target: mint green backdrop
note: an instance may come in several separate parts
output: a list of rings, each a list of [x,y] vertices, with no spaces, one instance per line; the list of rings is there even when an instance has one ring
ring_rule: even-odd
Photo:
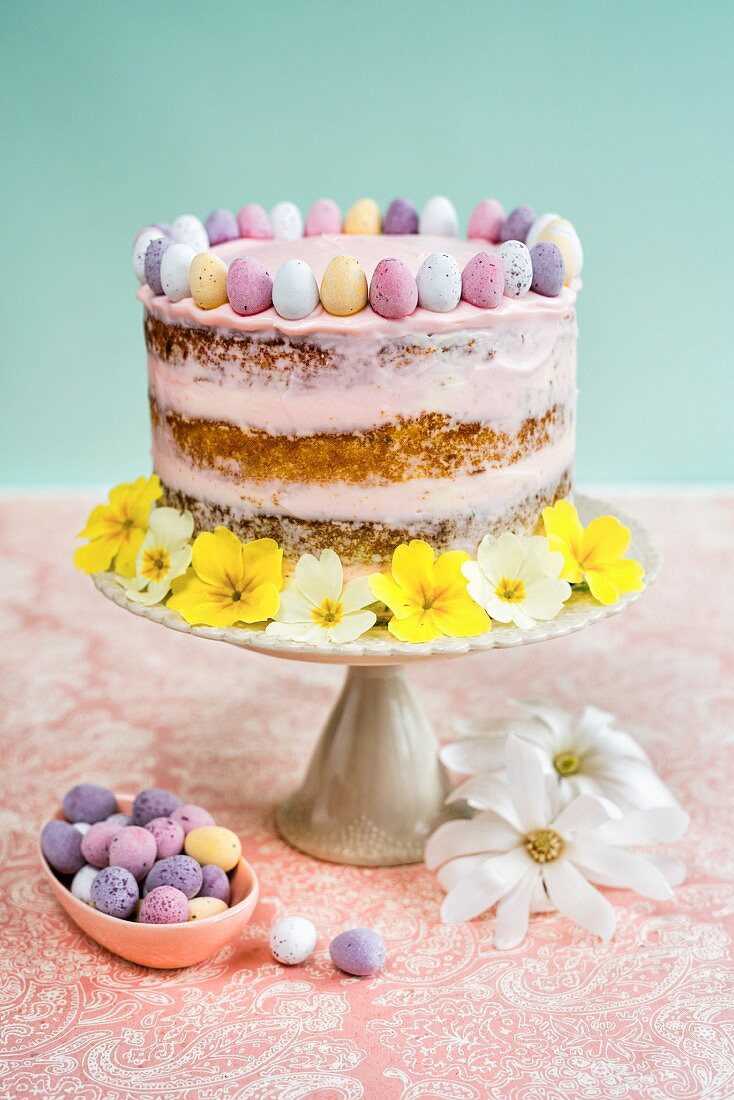
[[[292,199],[304,208],[324,193],[346,207],[357,198],[371,195],[383,205],[399,193],[420,203],[437,191],[454,199],[464,224],[475,201],[486,196],[562,212],[575,222],[587,252],[581,318],[578,474],[588,480],[723,479],[732,476],[732,284],[734,272],[731,48],[734,35],[734,3],[556,2],[281,2],[42,2],[2,4],[2,273],[0,476],[9,484],[85,484],[125,479],[150,467],[142,321],[130,267],[131,237],[145,223],[192,211],[204,218],[213,206]]]

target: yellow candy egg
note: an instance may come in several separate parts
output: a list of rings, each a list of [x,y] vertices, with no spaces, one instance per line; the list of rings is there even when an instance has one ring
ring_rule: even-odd
[[[192,830],[186,835],[184,849],[186,854],[190,856],[203,866],[213,864],[219,867],[226,872],[234,868],[239,862],[241,855],[241,843],[236,834],[227,828],[219,826],[200,826]]]
[[[361,199],[352,206],[346,215],[342,231],[347,234],[380,235],[382,222],[380,210],[376,202],[371,199]]]
[[[201,920],[224,913],[228,908],[227,904],[221,899],[213,897],[196,897],[189,900],[188,905],[189,914],[188,921]]]
[[[227,266],[222,259],[210,252],[202,252],[197,254],[191,262],[189,273],[191,293],[196,304],[204,309],[211,309],[216,308],[227,303]]]
[[[580,240],[572,223],[565,219],[558,219],[544,228],[539,237],[539,241],[556,245],[561,253],[566,271],[565,285],[569,285],[581,272],[583,264],[583,252]]]
[[[368,299],[368,286],[365,272],[356,257],[341,255],[333,258],[326,269],[322,280],[320,292],[321,302],[325,310],[334,316],[345,316],[355,314],[364,308]]]

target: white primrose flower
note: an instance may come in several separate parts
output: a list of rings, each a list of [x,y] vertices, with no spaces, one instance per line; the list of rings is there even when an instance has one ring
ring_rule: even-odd
[[[468,582],[467,589],[470,596],[497,622],[506,623],[512,622],[522,630],[535,626],[536,620],[553,620],[571,594],[571,586],[559,577],[564,564],[562,554],[550,550],[547,539],[541,536],[521,537],[506,531],[497,538],[487,535],[480,542],[477,553],[477,560],[464,563],[462,571]]]
[[[173,579],[185,573],[191,561],[192,549],[190,542],[193,534],[194,520],[189,510],[182,513],[171,507],[154,508],[150,514],[148,530],[143,538],[136,560],[136,576],[130,579],[117,576],[118,582],[125,588],[128,599],[151,607],[162,601],[170,590]]]
[[[441,868],[438,880],[447,893],[441,908],[442,919],[448,923],[466,922],[497,905],[494,945],[505,950],[519,944],[527,932],[530,912],[538,908],[557,910],[586,931],[608,940],[614,931],[617,917],[611,903],[596,889],[596,885],[629,889],[644,897],[662,901],[671,897],[671,886],[681,883],[686,869],[677,858],[632,852],[627,847],[677,840],[688,826],[688,816],[678,807],[661,807],[639,811],[615,819],[604,801],[591,794],[581,794],[559,811],[556,785],[549,783],[537,753],[528,743],[511,735],[506,742],[506,783],[492,776],[492,794],[487,787],[484,810],[471,820],[454,820],[441,825],[427,842],[425,860],[430,869]]]
[[[286,582],[275,619],[266,627],[266,633],[310,645],[339,644],[353,641],[372,627],[377,619],[372,611],[365,610],[375,599],[366,576],[357,578],[344,585],[342,564],[338,555],[332,550],[324,550],[318,559],[312,554],[304,554],[297,563],[293,578]]]

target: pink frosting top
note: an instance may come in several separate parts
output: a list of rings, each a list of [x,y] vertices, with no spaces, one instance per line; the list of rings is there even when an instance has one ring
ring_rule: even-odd
[[[496,309],[481,309],[462,300],[453,311],[442,313],[420,309],[402,320],[388,320],[375,313],[368,304],[360,313],[346,317],[331,316],[320,304],[307,318],[295,321],[281,318],[273,308],[253,316],[241,317],[227,304],[208,311],[198,307],[190,297],[175,303],[162,296],[155,296],[147,285],[139,287],[138,296],[148,310],[167,321],[261,334],[276,333],[291,336],[299,336],[322,333],[346,336],[399,336],[412,333],[421,334],[447,333],[516,323],[525,316],[559,316],[573,308],[580,282],[576,279],[571,286],[563,288],[558,298],[550,298],[531,292],[518,299],[504,297]],[[291,259],[302,259],[311,267],[319,283],[331,259],[338,255],[352,255],[359,260],[369,280],[379,261],[388,257],[399,258],[415,274],[424,260],[433,252],[444,252],[454,257],[461,268],[480,251],[496,251],[496,247],[483,241],[415,235],[391,236],[365,236],[340,234],[303,238],[294,241],[241,239],[214,246],[211,250],[228,263],[243,255],[254,255],[274,277],[282,264]]]

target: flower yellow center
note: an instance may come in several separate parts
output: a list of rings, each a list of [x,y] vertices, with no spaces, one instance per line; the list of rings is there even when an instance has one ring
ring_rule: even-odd
[[[505,602],[512,603],[519,603],[525,600],[526,594],[525,586],[523,581],[519,579],[510,579],[504,576],[498,583],[495,589],[495,593],[497,597]]]
[[[581,765],[581,761],[578,755],[569,751],[565,751],[556,755],[553,762],[555,768],[559,775],[566,777],[576,774],[579,770]]]
[[[171,566],[170,556],[164,548],[149,548],[143,553],[140,572],[147,580],[155,582],[161,581],[165,577]]]
[[[315,623],[324,629],[336,625],[341,622],[343,615],[343,605],[341,601],[334,601],[327,598],[317,607],[311,608],[311,615]]]
[[[526,850],[533,860],[541,864],[553,861],[559,857],[564,847],[562,838],[554,831],[550,829],[542,828],[529,833],[525,838],[525,846]]]

